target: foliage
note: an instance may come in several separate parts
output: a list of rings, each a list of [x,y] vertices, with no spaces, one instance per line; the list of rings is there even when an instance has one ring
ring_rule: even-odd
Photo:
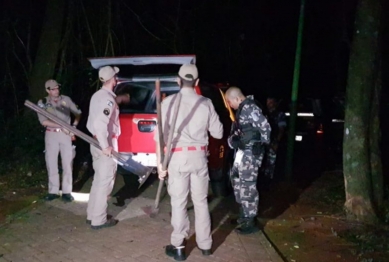
[[[36,115],[28,112],[25,114],[6,121],[3,123],[3,127],[0,132],[0,144],[2,145],[2,149],[0,152],[0,179],[6,183],[9,188],[18,188],[31,187],[43,184],[45,185],[47,180],[46,175],[46,171],[43,151],[44,149],[44,142],[43,138],[44,134],[42,129],[38,122]]]

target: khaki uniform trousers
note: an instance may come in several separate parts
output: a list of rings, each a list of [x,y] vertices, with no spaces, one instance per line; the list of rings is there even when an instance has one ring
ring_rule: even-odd
[[[211,225],[207,199],[209,180],[207,161],[204,151],[200,152],[181,152],[175,153],[169,163],[168,172],[168,191],[171,198],[172,214],[171,223],[173,227],[173,231],[171,235],[171,244],[175,246],[180,246],[189,235],[190,225],[187,212],[187,204],[189,192],[191,193],[191,198],[194,205],[195,217],[195,223],[196,241],[199,248],[204,249],[210,249],[212,245],[211,229]]]
[[[48,174],[48,192],[51,194],[58,194],[60,186],[60,177],[58,171],[58,155],[60,152],[61,158],[61,163],[63,171],[62,174],[62,194],[68,194],[72,192],[72,187],[73,179],[72,175],[73,155],[73,150],[72,146],[71,137],[67,135],[62,132],[46,131],[45,134],[45,157]]]
[[[107,209],[108,205],[107,201],[113,189],[116,173],[117,168],[117,164],[112,157],[105,156],[102,151],[98,149],[91,145],[90,149],[93,159],[94,176],[89,198],[87,210],[87,219],[91,221],[92,226],[98,226],[106,223],[107,219]]]

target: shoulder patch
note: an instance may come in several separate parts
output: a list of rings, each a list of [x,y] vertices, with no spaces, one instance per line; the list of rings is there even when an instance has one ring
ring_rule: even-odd
[[[113,102],[109,100],[107,100],[107,105],[111,107],[113,106]]]
[[[107,108],[106,107],[103,111],[104,114],[108,116],[110,114],[110,110]]]
[[[259,111],[256,110],[251,113],[251,117],[252,117],[254,121],[258,121],[260,117]]]

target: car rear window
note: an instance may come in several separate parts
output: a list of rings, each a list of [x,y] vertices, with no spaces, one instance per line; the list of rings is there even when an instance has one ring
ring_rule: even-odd
[[[148,82],[127,82],[121,83],[116,87],[115,92],[117,95],[128,94],[130,95],[130,102],[127,104],[123,104],[119,105],[120,113],[156,113],[155,83],[153,80]],[[162,98],[178,92],[179,88],[175,82],[161,82],[161,90]]]

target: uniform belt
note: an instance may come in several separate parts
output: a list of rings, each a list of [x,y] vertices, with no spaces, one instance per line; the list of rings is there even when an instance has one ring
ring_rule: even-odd
[[[110,137],[118,139],[119,136],[114,134]],[[96,135],[93,135],[93,138],[97,140],[97,139]]]
[[[55,132],[62,132],[61,128],[46,128],[46,131]]]
[[[187,150],[188,151],[205,151],[207,147],[205,146],[197,146],[199,147],[193,146],[190,146],[186,147],[182,147],[172,148],[171,151],[174,152],[178,152]]]

